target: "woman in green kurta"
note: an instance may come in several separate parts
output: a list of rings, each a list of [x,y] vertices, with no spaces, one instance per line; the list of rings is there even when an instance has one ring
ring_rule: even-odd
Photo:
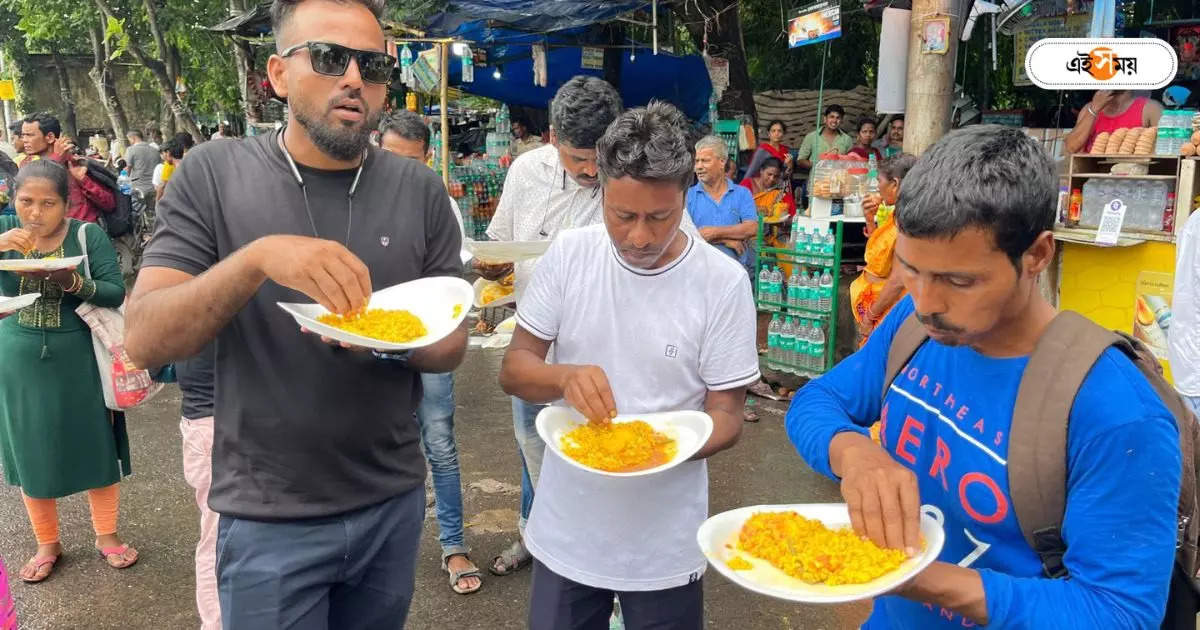
[[[103,307],[119,307],[124,300],[125,289],[115,250],[101,227],[66,218],[69,173],[61,166],[46,160],[27,163],[14,179],[13,198],[17,216],[0,216],[0,259],[67,258],[84,254],[78,236],[83,225],[90,279],[73,269],[51,272],[16,273],[0,271],[0,293],[11,296],[40,292],[37,302],[0,320],[0,457],[7,482],[21,487],[39,549],[19,574],[28,583],[47,579],[61,553],[55,499],[87,490],[99,553],[113,568],[124,568],[136,562],[137,553],[116,536],[119,479],[129,472],[128,444],[123,415],[106,410],[89,328],[74,311],[84,301]],[[79,163],[72,169],[86,169]]]

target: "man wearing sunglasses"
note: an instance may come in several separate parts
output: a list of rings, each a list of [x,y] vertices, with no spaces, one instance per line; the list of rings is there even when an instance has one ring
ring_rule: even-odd
[[[448,373],[462,361],[467,339],[463,328],[430,346],[402,354],[378,354],[332,344],[301,331],[275,303],[314,301],[342,315],[364,307],[373,290],[424,277],[461,274],[461,237],[442,182],[428,167],[368,145],[383,106],[394,59],[386,55],[379,21],[384,0],[274,0],[270,15],[278,49],[266,66],[274,91],[289,104],[289,122],[282,131],[259,137],[202,144],[192,151],[174,174],[159,207],[159,228],[148,250],[126,314],[127,349],[139,365],[158,365],[194,354],[216,339],[214,428],[209,506],[218,513],[217,574],[222,623],[226,630],[277,628],[402,628],[412,598],[415,562],[423,517],[426,468],[413,415],[421,398],[420,373]]]

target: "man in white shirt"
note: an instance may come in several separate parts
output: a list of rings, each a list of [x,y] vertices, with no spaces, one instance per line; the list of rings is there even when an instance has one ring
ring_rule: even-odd
[[[1168,342],[1168,355],[1175,387],[1196,413],[1200,414],[1200,212],[1193,212],[1187,220],[1183,231],[1179,238],[1170,325],[1167,336]]]
[[[611,85],[596,77],[576,76],[561,87],[550,105],[551,127],[551,144],[526,152],[515,161],[508,172],[499,204],[487,231],[489,239],[501,241],[529,241],[552,240],[563,229],[596,224],[601,221],[601,194],[596,162],[596,142],[622,110],[621,97]],[[534,422],[537,414],[544,406],[532,404],[514,396],[512,400],[514,431],[524,464],[519,529],[523,532],[537,484],[545,445],[537,434]],[[475,266],[485,278],[496,279],[514,272],[514,293],[519,303],[538,260],[531,260],[512,265],[484,265],[476,262]],[[528,565],[532,558],[519,539],[494,559],[489,569],[494,575],[507,575]]]
[[[760,378],[755,343],[755,313],[747,276],[738,263],[681,227],[694,163],[683,114],[671,105],[659,102],[623,113],[597,144],[599,175],[603,185],[603,224],[563,232],[546,253],[518,306],[517,327],[501,368],[500,381],[505,392],[529,401],[570,405],[592,420],[606,422],[615,415],[702,409],[713,418],[714,433],[692,460],[652,476],[613,480],[577,469],[554,454],[546,457],[525,541],[535,558],[529,621],[530,630],[562,630],[604,627],[617,595],[627,630],[698,630],[703,627],[702,576],[706,563],[693,538],[708,508],[706,458],[733,445],[740,435],[746,387]],[[556,356],[546,362],[552,343]]]

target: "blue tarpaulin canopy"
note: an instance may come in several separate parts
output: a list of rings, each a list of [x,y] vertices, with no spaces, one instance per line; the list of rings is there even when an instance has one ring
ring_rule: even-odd
[[[604,76],[603,71],[582,68],[582,46],[611,46],[597,25],[648,6],[648,2],[606,2],[595,0],[471,0],[452,2],[447,11],[435,17],[428,26],[428,36],[451,37],[487,50],[488,66],[475,66],[473,84],[461,81],[461,58],[450,57],[450,83],[464,92],[492,98],[512,105],[545,108],[561,85],[576,75]],[[699,120],[706,116],[711,87],[705,64],[699,55],[677,56],[660,51],[656,56],[649,47],[621,49],[620,92],[626,107],[642,106],[654,99],[672,102],[691,118]],[[547,45],[547,87],[533,85],[532,44]],[[493,77],[498,68],[500,79]]]

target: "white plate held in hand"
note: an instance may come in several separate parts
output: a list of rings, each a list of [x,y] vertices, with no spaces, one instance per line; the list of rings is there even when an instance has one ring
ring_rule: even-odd
[[[78,267],[84,260],[85,256],[66,258],[36,259],[10,259],[0,260],[0,271],[19,272],[48,272]]]
[[[902,585],[922,571],[938,557],[944,543],[944,533],[940,524],[926,513],[922,513],[920,525],[924,547],[918,555],[905,561],[899,568],[865,584],[832,586],[807,583],[787,575],[767,562],[737,549],[737,539],[744,523],[755,513],[794,511],[806,518],[819,520],[831,529],[851,526],[846,504],[825,504],[761,505],[740,508],[712,516],[703,523],[697,533],[697,542],[710,564],[731,581],[751,591],[789,601],[820,604],[829,604],[863,600],[883,595]],[[732,570],[727,563],[733,557],[740,557],[754,566],[746,570]]]
[[[476,241],[468,240],[463,243],[465,249],[471,252],[476,260],[485,264],[501,264],[522,261],[540,257],[545,253],[552,241],[548,240],[538,241]]]
[[[516,299],[515,291],[496,299],[491,302],[483,302],[483,292],[485,288],[491,285],[497,285],[497,282],[487,280],[481,277],[476,279],[472,287],[473,297],[473,304],[476,308],[495,307],[515,303]]]
[[[16,312],[33,304],[41,295],[40,293],[30,293],[14,297],[4,297],[0,296],[0,315],[5,315]]]
[[[615,477],[632,477],[650,475],[670,469],[689,459],[707,442],[713,431],[713,423],[709,414],[699,411],[680,411],[642,414],[620,415],[611,421],[615,423],[643,420],[654,429],[676,440],[677,452],[673,459],[657,467],[633,472],[609,472],[587,467],[562,453],[561,440],[564,435],[587,421],[580,413],[571,408],[560,406],[550,406],[540,412],[536,419],[536,428],[546,447],[571,465],[594,474]]]
[[[314,333],[352,345],[382,351],[399,351],[415,349],[434,344],[458,328],[470,309],[473,294],[471,285],[458,277],[431,277],[400,284],[372,293],[368,308],[392,310],[408,310],[422,321],[428,333],[424,336],[406,343],[388,342],[354,334],[319,322],[317,318],[330,312],[318,304],[278,303],[282,309],[292,315],[298,325]]]

